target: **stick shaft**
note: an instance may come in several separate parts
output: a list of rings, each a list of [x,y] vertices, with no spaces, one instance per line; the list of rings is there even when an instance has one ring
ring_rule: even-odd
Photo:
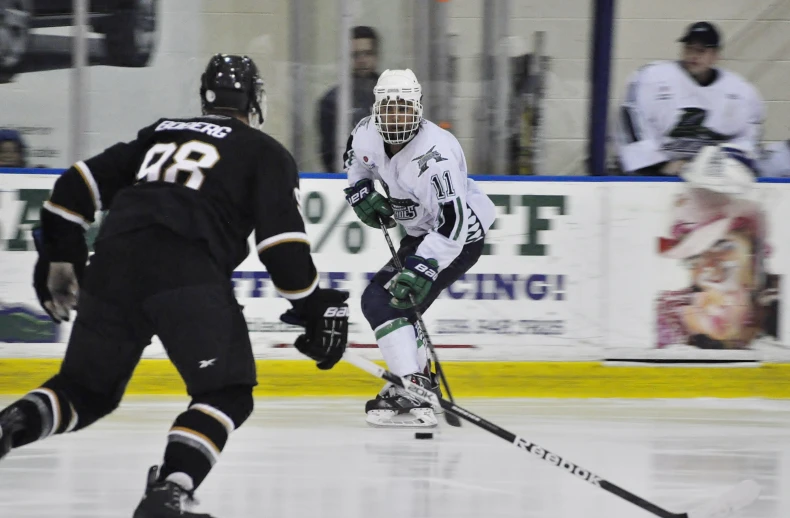
[[[438,376],[450,401],[454,401],[450,388],[429,335],[421,314],[414,300],[413,296],[409,295],[412,303],[416,318],[419,327],[424,341],[430,352]],[[380,225],[390,250],[393,260],[393,264],[398,270],[402,270],[402,264],[390,236],[386,226],[382,220]],[[452,426],[460,426],[460,422],[457,417],[451,414],[445,414],[445,420]]]

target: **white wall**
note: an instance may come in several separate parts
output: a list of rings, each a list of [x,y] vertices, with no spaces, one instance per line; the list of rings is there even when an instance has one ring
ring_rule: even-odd
[[[161,0],[161,38],[152,66],[141,70],[98,66],[89,68],[88,155],[118,141],[132,138],[137,129],[163,115],[180,116],[199,112],[199,75],[209,56],[216,52],[248,53],[257,61],[265,78],[270,110],[266,130],[290,147],[292,119],[289,0]],[[676,40],[689,22],[708,19],[722,27],[725,43],[723,65],[743,74],[755,83],[767,101],[766,142],[790,138],[790,0],[618,0],[612,72],[612,111],[621,97],[627,75],[650,60],[675,58],[679,49]],[[591,0],[512,0],[510,28],[513,55],[531,51],[534,31],[547,32],[546,51],[552,60],[548,79],[545,117],[548,170],[554,174],[577,174],[582,172],[588,115]],[[12,84],[0,85],[0,126],[37,126],[41,134],[28,137],[32,146],[62,150],[58,157],[33,161],[56,167],[67,166],[70,70],[53,70],[20,74]],[[483,0],[453,0],[448,3],[450,32],[457,35],[458,80],[454,131],[463,144],[470,164],[475,164],[475,119],[480,93],[480,63]],[[298,164],[303,171],[321,170],[317,152],[316,105],[323,92],[337,82],[338,3],[333,0],[307,0],[313,19],[309,35],[306,98],[299,102],[307,107],[306,155]],[[356,24],[372,25],[383,35],[380,69],[414,66],[414,57],[423,50],[414,47],[413,10],[416,0],[352,0]],[[68,28],[54,30],[68,36]]]
[[[545,125],[547,169],[555,174],[566,174],[578,168],[576,162],[584,153],[586,126],[584,122],[588,109],[587,63],[589,50],[591,3],[585,0],[513,0],[511,6],[511,54],[521,54],[532,51],[534,32],[546,31],[545,53],[551,58],[551,67],[546,86]],[[482,2],[471,0],[450,1],[451,31],[462,35],[459,51],[461,62],[461,94],[458,134],[470,159],[470,163],[474,164],[474,148],[469,140],[473,135],[473,115],[479,93],[480,52],[482,37]]]
[[[621,97],[627,76],[638,67],[652,60],[676,58],[679,48],[677,40],[689,23],[705,19],[716,23],[722,31],[725,43],[722,65],[742,74],[756,85],[766,99],[768,118],[765,125],[765,141],[790,138],[790,9],[790,0],[664,0],[658,3],[639,0],[619,0],[617,4],[612,73],[612,101],[609,107],[614,110]],[[580,174],[585,154],[589,106],[589,64],[592,6],[591,0],[512,0],[510,29],[513,55],[531,51],[534,31],[547,31],[546,52],[552,58],[546,93],[545,115],[548,170],[555,174]],[[474,127],[480,92],[480,52],[482,41],[482,0],[452,0],[448,5],[450,18],[449,31],[456,35],[459,77],[455,134],[459,137],[471,164],[475,164]],[[386,3],[402,6],[399,13],[396,7],[384,10],[369,3],[357,1],[354,6],[362,14],[359,21],[373,25],[385,33],[382,60],[385,66],[398,66],[398,51],[407,66],[414,62],[407,45],[392,51],[393,35],[410,27],[408,1]],[[334,2],[325,2],[329,10]]]

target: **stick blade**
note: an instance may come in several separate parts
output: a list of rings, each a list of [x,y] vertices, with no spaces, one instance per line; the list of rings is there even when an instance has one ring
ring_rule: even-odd
[[[445,411],[444,413],[445,415],[445,419],[448,425],[455,427],[461,427],[461,421],[458,416],[449,411]]]
[[[759,484],[752,480],[746,480],[741,482],[714,500],[688,513],[688,518],[723,518],[732,515],[756,501],[760,494],[761,490]]]

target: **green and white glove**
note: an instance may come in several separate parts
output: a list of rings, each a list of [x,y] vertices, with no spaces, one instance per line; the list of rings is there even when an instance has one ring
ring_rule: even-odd
[[[413,255],[406,258],[403,269],[394,279],[390,285],[389,290],[393,297],[390,302],[390,306],[399,309],[409,309],[422,303],[430,291],[433,283],[438,278],[438,262],[433,259],[426,259]],[[412,303],[412,296],[415,302]]]
[[[368,179],[358,180],[354,186],[344,189],[347,201],[351,206],[360,220],[367,225],[374,228],[381,228],[380,220],[383,220],[388,228],[394,228],[397,224],[392,217],[394,213],[392,208],[388,200],[374,189],[372,180]]]

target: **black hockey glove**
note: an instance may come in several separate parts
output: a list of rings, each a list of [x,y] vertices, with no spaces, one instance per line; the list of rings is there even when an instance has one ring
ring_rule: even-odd
[[[69,321],[69,311],[76,307],[78,287],[83,275],[88,256],[87,245],[84,240],[75,240],[69,255],[71,261],[52,261],[51,250],[45,238],[41,227],[35,227],[32,231],[33,239],[39,256],[34,268],[33,285],[38,299],[42,307],[54,322],[58,324],[62,321]]]
[[[299,351],[317,362],[317,367],[322,370],[329,370],[343,357],[347,344],[348,323],[349,309],[345,301],[350,294],[338,290],[317,288],[310,296],[301,301],[295,301],[294,307],[279,317],[284,323],[305,327],[306,332],[296,339],[294,346]]]
[[[374,228],[380,228],[380,222],[382,219],[388,228],[393,228],[398,225],[392,218],[394,212],[388,200],[374,189],[372,180],[368,179],[364,179],[356,182],[354,186],[344,189],[347,201],[351,206],[360,220],[367,225]]]
[[[403,268],[395,277],[388,289],[393,296],[389,305],[398,309],[409,309],[420,304],[425,300],[438,276],[438,262],[434,259],[427,259],[414,255],[406,257]],[[412,305],[412,297],[414,302]]]

